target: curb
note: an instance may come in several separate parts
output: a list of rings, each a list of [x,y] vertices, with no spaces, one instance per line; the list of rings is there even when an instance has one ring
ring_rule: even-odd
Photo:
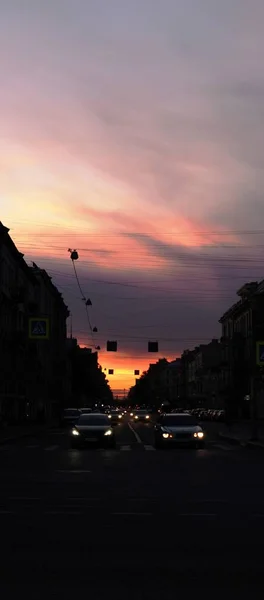
[[[233,437],[220,432],[219,431],[218,436],[220,439],[224,440],[233,445],[238,445],[242,447],[256,448],[264,450],[264,444],[260,442],[248,440],[242,440],[238,438]]]

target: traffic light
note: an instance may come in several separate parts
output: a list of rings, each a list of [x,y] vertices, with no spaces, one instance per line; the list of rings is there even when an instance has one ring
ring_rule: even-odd
[[[116,352],[117,350],[117,341],[107,341],[107,351],[112,352]]]
[[[135,376],[140,374],[140,371],[138,370],[134,370],[134,374]]]
[[[154,353],[158,352],[158,344],[157,340],[156,342],[150,342],[149,340],[148,345],[148,352],[150,352]]]
[[[109,369],[108,372],[109,375],[113,375],[114,374],[114,370],[113,369]]]

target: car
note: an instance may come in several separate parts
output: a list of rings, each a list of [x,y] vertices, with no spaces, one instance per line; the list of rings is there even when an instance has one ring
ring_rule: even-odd
[[[64,426],[71,426],[77,421],[81,414],[79,409],[73,408],[65,408],[63,412],[61,418],[61,425]]]
[[[204,447],[204,440],[205,436],[204,432],[194,416],[183,413],[171,414],[164,414],[159,417],[154,429],[155,445],[156,448],[162,448],[180,445],[187,445],[200,448]]]
[[[147,422],[150,420],[150,416],[149,411],[141,409],[143,410],[136,410],[133,414],[133,421],[136,422],[142,421]]]
[[[109,412],[108,417],[111,422],[112,425],[115,425],[121,422],[122,422],[123,414],[118,410],[114,409]]]
[[[86,407],[82,408],[79,409],[81,414],[90,414],[92,412],[92,408]]]
[[[93,413],[81,415],[76,423],[71,432],[71,444],[72,448],[78,448],[89,445],[97,445],[109,448],[115,448],[116,444],[115,434],[109,422],[108,416],[101,413]]]

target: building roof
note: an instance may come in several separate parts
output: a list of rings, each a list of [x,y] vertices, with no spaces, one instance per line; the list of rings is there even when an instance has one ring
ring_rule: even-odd
[[[20,268],[25,272],[27,276],[34,285],[38,285],[38,282],[31,270],[24,259],[24,254],[19,251],[9,234],[10,229],[3,225],[3,224],[0,220],[0,237],[3,241],[12,255],[14,259],[18,263]]]
[[[181,359],[180,358],[176,358],[176,359],[170,362],[167,366],[167,368],[169,368],[180,367],[181,363]]]
[[[235,303],[223,314],[219,320],[219,323],[223,323],[225,320],[233,318],[237,314],[242,310],[240,309],[247,309],[249,301],[252,296],[258,295],[264,293],[264,279],[260,282],[250,282],[245,284],[237,291],[237,295],[240,296],[240,300]]]

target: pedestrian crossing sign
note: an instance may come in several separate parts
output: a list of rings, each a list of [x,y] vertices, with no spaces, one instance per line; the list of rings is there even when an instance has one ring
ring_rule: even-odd
[[[258,341],[256,344],[256,361],[258,365],[263,366],[264,366],[264,341]]]
[[[39,317],[29,318],[29,338],[32,339],[49,339],[49,319],[47,318]]]

